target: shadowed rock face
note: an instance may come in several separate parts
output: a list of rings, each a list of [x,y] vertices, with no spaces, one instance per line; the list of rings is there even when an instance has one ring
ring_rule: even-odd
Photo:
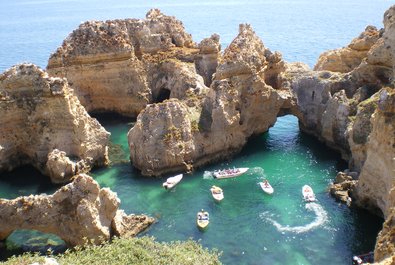
[[[25,164],[31,164],[45,174],[50,176],[52,181],[56,183],[68,182],[70,178],[79,172],[87,172],[91,167],[106,165],[108,160],[107,155],[107,149],[109,134],[97,121],[89,116],[64,79],[49,77],[47,73],[32,64],[23,64],[12,67],[0,76],[0,171],[9,170]]]
[[[153,222],[153,218],[145,216],[126,215],[123,211],[118,210],[120,202],[115,193],[107,188],[100,188],[97,182],[85,174],[76,176],[73,182],[61,188],[52,195],[38,195],[18,198],[13,200],[0,199],[0,241],[5,239],[16,229],[32,229],[47,233],[52,233],[57,235],[66,242],[69,246],[82,245],[85,243],[85,238],[91,240],[95,243],[99,243],[103,240],[108,240],[112,235],[123,236],[133,236],[142,231]]]
[[[206,39],[197,47],[193,41],[191,35],[185,32],[182,22],[173,17],[164,15],[158,9],[151,9],[144,20],[132,19],[101,21],[91,21],[83,23],[66,38],[63,43],[49,59],[47,70],[52,76],[66,77],[84,107],[90,112],[116,112],[126,116],[136,117],[141,110],[145,108],[147,104],[164,100],[169,98],[182,96],[188,88],[199,88],[211,83],[211,79],[219,57],[219,36],[214,34],[212,38]],[[197,76],[197,71],[201,76]],[[184,91],[179,91],[180,87]]]

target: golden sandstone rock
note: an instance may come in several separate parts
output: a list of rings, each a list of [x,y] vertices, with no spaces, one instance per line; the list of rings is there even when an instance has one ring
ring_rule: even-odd
[[[285,101],[275,89],[265,83],[266,73],[272,81],[277,81],[274,69],[281,69],[283,62],[278,54],[273,54],[267,50],[249,25],[241,25],[239,34],[225,51],[223,57],[218,66],[209,89],[200,89],[198,93],[192,91],[185,97],[180,97],[149,106],[139,114],[136,124],[130,131],[128,135],[131,159],[134,165],[146,175],[159,175],[169,172],[182,170],[187,171],[194,167],[203,165],[219,159],[223,159],[239,151],[245,144],[249,136],[264,132],[275,123],[277,116]]]
[[[96,120],[90,117],[64,79],[49,77],[46,72],[31,64],[21,64],[13,67],[0,75],[0,92],[3,96],[0,100],[0,171],[9,170],[22,165],[31,164],[44,174],[49,175],[54,184],[68,182],[72,176],[79,172],[87,172],[91,167],[106,165],[108,161],[107,154],[109,134]],[[54,158],[53,153],[55,149],[62,153],[61,157]],[[77,160],[80,165],[80,170],[76,169]]]
[[[122,236],[132,236],[142,231],[154,221],[153,218],[144,216],[126,215],[123,211],[119,210],[120,201],[115,193],[107,188],[100,189],[98,183],[88,176],[84,174],[80,174],[74,178],[72,182],[62,187],[52,195],[34,195],[19,197],[13,200],[0,199],[0,240],[4,240],[16,229],[34,229],[46,233],[52,233],[57,235],[62,239],[70,246],[83,245],[86,239],[93,240],[94,243],[99,243],[104,240],[109,240],[111,235]]]

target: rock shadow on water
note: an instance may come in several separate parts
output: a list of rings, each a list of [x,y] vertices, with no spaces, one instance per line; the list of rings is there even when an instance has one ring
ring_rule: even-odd
[[[49,177],[45,176],[35,168],[31,166],[23,166],[13,170],[9,172],[4,172],[0,174],[0,198],[13,199],[19,196],[23,196],[33,194],[52,193],[62,185],[56,185],[51,182]]]
[[[57,236],[53,234],[48,234],[44,233],[34,230],[15,230],[5,241],[0,244],[0,260],[5,260],[14,255],[19,255],[28,252],[36,253],[37,252],[43,255],[51,253],[54,254],[59,254],[64,252],[67,250],[67,246],[65,242]]]

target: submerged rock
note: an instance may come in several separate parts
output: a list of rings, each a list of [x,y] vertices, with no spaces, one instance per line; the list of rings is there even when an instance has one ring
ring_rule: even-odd
[[[0,171],[10,170],[26,164],[31,164],[44,174],[49,176],[54,183],[68,182],[72,176],[80,172],[87,172],[91,167],[106,165],[108,161],[107,154],[109,134],[96,120],[90,117],[75,95],[65,79],[49,77],[46,72],[31,64],[22,64],[13,67],[0,75]]]
[[[124,212],[119,210],[120,201],[115,193],[107,188],[100,189],[98,183],[88,176],[84,174],[80,174],[74,178],[73,182],[62,187],[52,195],[34,195],[22,197],[12,200],[0,199],[0,240],[5,240],[15,229],[32,229],[47,233],[51,233],[57,235],[70,246],[83,245],[87,239],[95,243],[99,243],[104,240],[108,240],[112,235],[123,236],[133,236],[142,231],[153,222],[153,218],[145,216],[127,216]]]

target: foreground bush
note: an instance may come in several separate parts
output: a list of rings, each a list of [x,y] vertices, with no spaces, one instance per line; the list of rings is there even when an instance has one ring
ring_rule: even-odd
[[[183,242],[178,241],[169,243],[159,243],[150,237],[141,237],[143,238],[123,239],[115,239],[110,243],[106,243],[99,246],[89,246],[82,248],[78,248],[74,250],[67,250],[64,254],[53,256],[60,265],[70,264],[77,265],[81,264],[97,265],[101,264],[110,265],[141,264],[147,265],[168,264],[200,264],[204,265],[213,264],[221,264],[219,260],[219,254],[217,250],[212,250],[204,249],[201,245],[194,241],[190,240]],[[36,254],[30,254],[26,253],[25,255],[10,258],[8,261],[0,264],[15,265],[27,265],[36,262],[43,262],[44,258]]]

